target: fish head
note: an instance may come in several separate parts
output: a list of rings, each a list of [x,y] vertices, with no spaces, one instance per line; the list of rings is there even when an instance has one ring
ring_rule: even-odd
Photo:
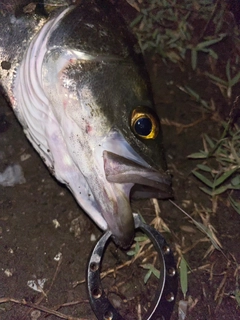
[[[57,178],[68,186],[83,209],[87,212],[100,228],[111,230],[115,242],[122,247],[128,247],[133,240],[135,228],[130,199],[154,197],[164,199],[172,196],[171,179],[167,171],[163,148],[160,121],[155,110],[148,78],[142,58],[134,49],[135,45],[127,29],[111,7],[106,8],[100,5],[98,1],[90,1],[81,1],[79,5],[70,7],[49,22],[37,36],[29,54],[38,62],[34,65],[31,58],[28,59],[33,66],[29,74],[36,68],[36,73],[42,75],[30,87],[45,95],[44,100],[41,96],[41,103],[45,103],[47,111],[44,119],[51,118],[51,123],[48,119],[40,125],[45,129],[46,146],[45,158],[49,159],[49,165]],[[54,133],[52,128],[56,128]]]

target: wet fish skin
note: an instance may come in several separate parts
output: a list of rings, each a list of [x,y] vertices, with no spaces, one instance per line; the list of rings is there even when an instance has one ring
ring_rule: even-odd
[[[23,10],[32,2],[28,1],[10,2],[8,7],[0,3],[0,36],[1,82],[16,115],[23,126],[26,135],[57,179],[66,184],[82,207],[102,230],[110,229],[119,245],[126,247],[131,243],[134,233],[134,224],[129,199],[131,189],[141,185],[149,186],[149,194],[164,198],[172,196],[171,180],[166,171],[166,164],[163,152],[161,132],[158,117],[154,116],[160,132],[155,139],[145,139],[137,136],[131,127],[131,115],[140,105],[154,114],[154,106],[148,77],[144,67],[142,57],[135,50],[136,45],[120,17],[116,13],[113,7],[105,1],[81,1],[76,5],[70,5],[65,1],[59,1],[59,7],[49,8],[36,6],[31,14]],[[125,179],[127,173],[131,179]],[[146,195],[148,191],[140,192]]]

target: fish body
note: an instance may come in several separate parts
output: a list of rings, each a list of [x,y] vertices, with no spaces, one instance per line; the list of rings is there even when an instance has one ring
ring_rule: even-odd
[[[69,188],[80,205],[102,230],[111,230],[115,240],[120,246],[125,247],[131,243],[134,233],[134,223],[129,198],[153,197],[166,198],[172,196],[171,179],[167,172],[163,151],[160,123],[155,111],[148,76],[145,70],[142,56],[137,51],[135,41],[122,20],[107,1],[88,0],[71,3],[66,1],[53,1],[58,6],[48,5],[47,1],[39,5],[26,1],[8,1],[8,5],[0,4],[0,39],[1,83],[10,103],[28,138],[54,176]]]

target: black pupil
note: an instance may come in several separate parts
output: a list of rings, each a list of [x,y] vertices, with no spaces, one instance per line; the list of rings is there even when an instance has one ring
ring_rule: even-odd
[[[152,123],[150,119],[146,117],[144,118],[140,118],[136,121],[135,125],[135,129],[136,133],[142,136],[147,136],[151,133],[152,129]]]

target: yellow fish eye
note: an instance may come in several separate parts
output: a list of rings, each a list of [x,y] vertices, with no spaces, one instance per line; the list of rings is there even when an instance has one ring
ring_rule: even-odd
[[[137,108],[133,110],[131,117],[131,128],[135,135],[144,139],[154,139],[157,137],[159,130],[159,120],[157,116],[153,111],[152,109],[145,107],[137,107]]]

